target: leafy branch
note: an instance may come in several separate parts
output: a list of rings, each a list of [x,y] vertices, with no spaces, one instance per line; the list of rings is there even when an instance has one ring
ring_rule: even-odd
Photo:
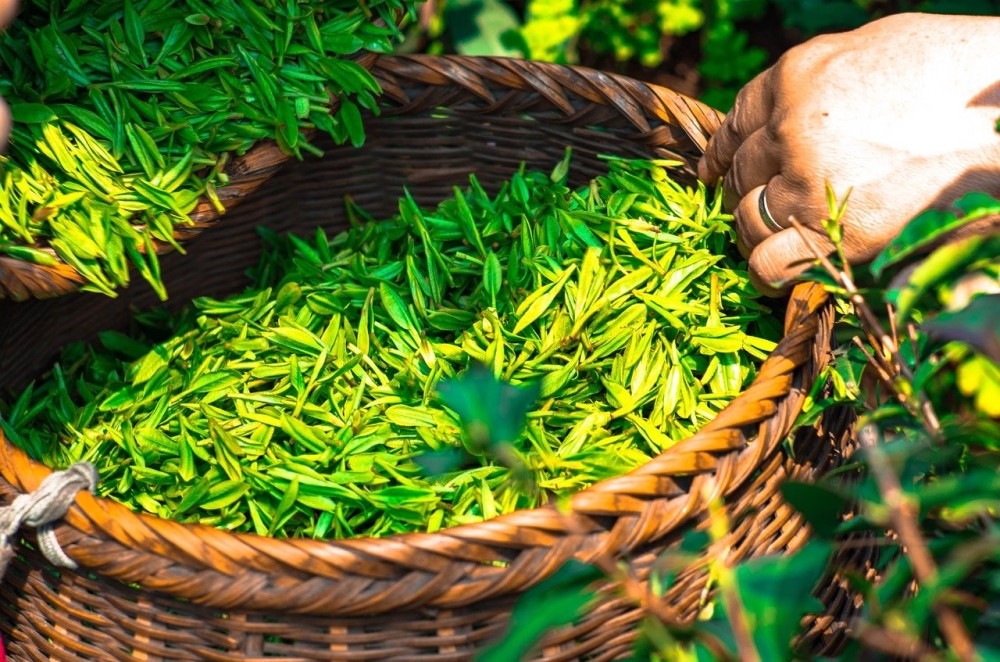
[[[831,204],[831,213],[826,228],[843,266],[838,268],[814,240],[809,231],[792,215],[789,220],[826,274],[843,290],[858,316],[863,331],[876,351],[870,351],[856,336],[853,341],[862,351],[881,379],[895,395],[898,401],[914,415],[932,440],[941,445],[946,439],[939,417],[926,393],[915,384],[915,369],[903,358],[893,308],[886,305],[891,328],[887,331],[856,284],[842,250],[840,222],[845,206]],[[919,519],[919,506],[904,490],[886,452],[879,442],[880,435],[876,426],[870,423],[861,428],[859,436],[869,468],[873,474],[880,494],[889,511],[889,519],[903,545],[903,550],[911,565],[918,585],[923,588],[938,584],[940,573],[921,530]],[[960,616],[945,600],[947,594],[942,592],[934,602],[932,607],[948,646],[958,659],[965,661],[978,658],[972,639]],[[917,332],[911,323],[906,327],[916,363]],[[828,199],[833,199],[828,186]]]

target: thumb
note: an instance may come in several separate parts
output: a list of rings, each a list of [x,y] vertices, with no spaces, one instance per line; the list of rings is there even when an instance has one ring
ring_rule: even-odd
[[[790,288],[792,280],[806,270],[814,263],[816,255],[796,228],[789,228],[767,238],[756,246],[749,257],[749,268],[751,280],[758,290],[768,296],[780,296]],[[826,256],[836,249],[827,236],[809,228],[804,228],[812,244]]]

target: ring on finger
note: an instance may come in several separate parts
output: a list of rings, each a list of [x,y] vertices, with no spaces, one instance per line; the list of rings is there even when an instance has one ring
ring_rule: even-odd
[[[758,202],[759,214],[765,225],[774,232],[780,232],[786,229],[776,221],[769,211],[766,198],[767,186],[766,186],[761,189]]]

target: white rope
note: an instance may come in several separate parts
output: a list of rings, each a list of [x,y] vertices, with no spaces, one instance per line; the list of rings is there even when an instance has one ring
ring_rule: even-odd
[[[63,471],[55,472],[46,477],[34,492],[19,495],[10,505],[0,509],[0,579],[14,553],[13,548],[19,529],[24,525],[37,528],[39,546],[46,559],[58,566],[76,568],[76,563],[61,549],[51,524],[64,516],[80,490],[95,491],[98,480],[97,469],[90,462],[79,462]]]

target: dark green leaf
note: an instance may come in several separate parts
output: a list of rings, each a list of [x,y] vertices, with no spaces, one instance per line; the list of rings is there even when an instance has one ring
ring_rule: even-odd
[[[820,612],[824,605],[811,594],[825,571],[833,549],[829,543],[812,541],[793,555],[780,557],[764,557],[746,562],[736,568],[735,575],[744,614],[761,660],[788,660],[790,645],[804,614]]]
[[[955,203],[955,207],[963,211],[964,215],[958,217],[953,213],[934,210],[925,211],[910,221],[904,228],[875,259],[871,265],[871,271],[878,278],[887,267],[894,265],[916,253],[926,246],[940,240],[948,234],[981,217],[990,214],[1000,213],[1000,201],[980,193],[970,193]]]
[[[476,658],[478,662],[507,662],[526,659],[527,655],[544,634],[554,628],[571,623],[578,617],[595,594],[591,586],[604,575],[600,569],[571,559],[552,575],[524,593],[512,611],[508,633],[501,642],[485,650]]]
[[[527,387],[516,387],[495,378],[485,365],[475,364],[460,378],[442,382],[439,387],[440,397],[445,404],[459,415],[471,443],[471,451],[481,453],[496,445],[510,442],[517,438],[525,423],[525,418],[537,399],[538,389],[537,383]]]
[[[801,513],[817,535],[824,538],[833,538],[850,502],[844,494],[826,485],[787,480],[780,485],[781,492],[788,503]]]
[[[932,319],[924,322],[921,326],[928,334],[946,340],[957,340],[967,343],[996,363],[1000,364],[1000,294],[989,294],[976,297],[966,306],[959,311],[941,313]]]

